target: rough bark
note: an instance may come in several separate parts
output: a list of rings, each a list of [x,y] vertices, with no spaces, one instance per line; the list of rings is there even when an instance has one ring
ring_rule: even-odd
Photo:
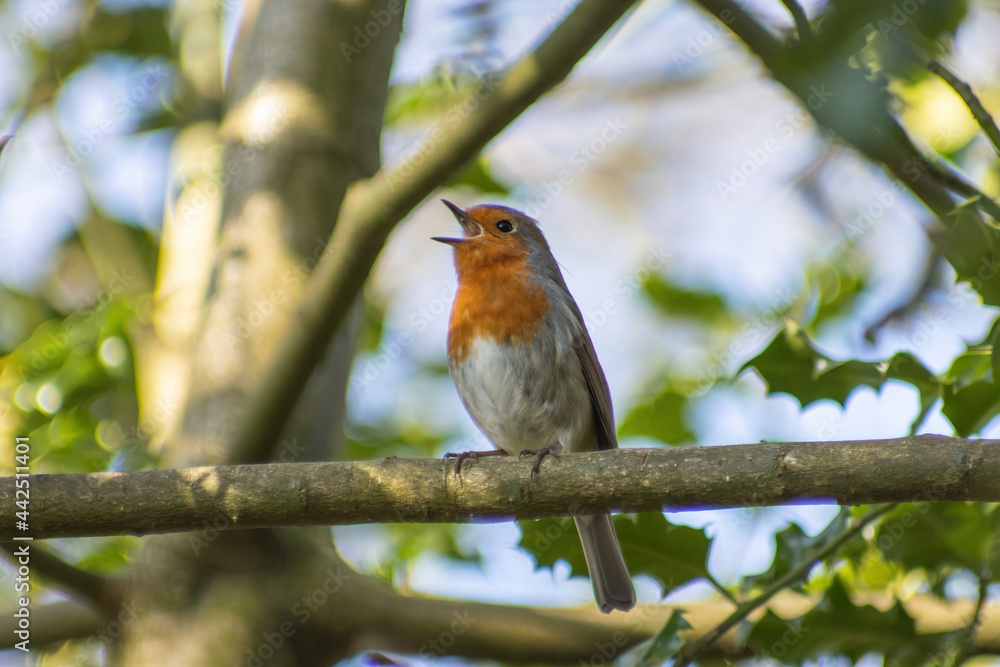
[[[290,315],[327,243],[349,184],[372,175],[381,163],[379,147],[389,74],[402,23],[402,1],[387,12],[385,1],[299,0],[292,3],[248,2],[225,96],[225,113],[219,131],[227,144],[218,184],[224,186],[219,237],[216,245],[201,331],[194,346],[188,394],[179,431],[167,440],[162,452],[165,465],[200,465],[239,460],[232,448],[233,434],[248,413],[247,397],[273,354],[274,342],[293,322]],[[193,666],[245,663],[264,635],[279,626],[290,595],[311,584],[300,580],[318,558],[328,565],[338,562],[326,529],[306,531],[263,530],[221,535],[203,548],[191,548],[183,537],[156,538],[144,543],[140,558],[127,570],[122,598],[144,609],[108,653],[119,664],[181,664]],[[347,378],[353,353],[353,326],[344,326],[317,351],[327,357],[311,369],[309,383],[280,433],[259,456],[265,460],[284,443],[295,461],[331,459],[341,436]],[[315,635],[306,629],[287,639],[287,647],[267,662],[273,665],[326,664],[343,657],[348,643],[344,634]],[[379,12],[378,34],[351,60],[344,57],[341,45],[355,40],[354,28],[372,22],[373,12]]]
[[[773,505],[787,502],[857,504],[935,500],[1000,502],[1000,443],[925,435],[888,440],[811,443],[765,443],[711,447],[635,449],[565,455],[545,461],[535,482],[529,479],[530,460],[484,459],[464,463],[460,478],[455,474],[453,461],[394,458],[355,462],[247,465],[135,472],[32,476],[32,532],[36,538],[194,531],[188,542],[207,532],[295,525],[339,525],[378,522],[449,522],[530,519],[614,509],[626,511]],[[13,508],[14,481],[0,478],[0,501]]]

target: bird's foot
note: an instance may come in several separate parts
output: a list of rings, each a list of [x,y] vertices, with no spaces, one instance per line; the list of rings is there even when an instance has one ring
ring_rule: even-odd
[[[562,445],[558,442],[547,447],[535,450],[524,450],[519,454],[519,458],[529,455],[535,456],[535,461],[530,474],[530,479],[534,480],[536,475],[540,472],[540,466],[545,456],[550,455],[555,458],[559,457],[558,452],[562,449]]]
[[[490,450],[488,451],[469,451],[453,453],[451,452],[445,454],[443,459],[456,459],[455,474],[460,476],[461,472],[461,466],[465,459],[476,459],[486,457],[506,455],[508,453],[502,450]]]

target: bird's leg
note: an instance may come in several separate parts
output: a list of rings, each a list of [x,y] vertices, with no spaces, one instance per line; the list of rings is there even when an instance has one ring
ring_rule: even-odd
[[[474,459],[487,457],[507,455],[507,452],[502,450],[490,450],[486,451],[468,451],[455,453],[451,452],[445,454],[444,459],[456,458],[455,474],[460,476],[461,466],[464,460],[469,459]]]
[[[558,452],[562,449],[562,445],[557,442],[547,447],[535,450],[523,450],[519,455],[520,458],[526,455],[531,455],[535,456],[535,462],[531,470],[530,479],[534,480],[535,476],[540,472],[540,466],[545,456],[550,455],[558,459]]]

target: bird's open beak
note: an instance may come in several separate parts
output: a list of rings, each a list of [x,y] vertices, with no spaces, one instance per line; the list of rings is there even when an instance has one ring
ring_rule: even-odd
[[[466,239],[480,235],[482,231],[478,223],[473,219],[461,208],[449,201],[442,199],[441,201],[450,209],[462,227],[465,234],[465,238],[441,237],[432,237],[432,240],[451,245],[455,245],[463,243]]]

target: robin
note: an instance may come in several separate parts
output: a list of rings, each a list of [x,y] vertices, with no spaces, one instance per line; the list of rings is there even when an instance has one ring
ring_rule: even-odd
[[[513,455],[534,454],[537,458],[531,473],[534,477],[544,456],[558,451],[579,452],[618,448],[609,389],[580,311],[535,220],[509,207],[482,204],[465,210],[443,199],[464,230],[463,238],[433,238],[453,247],[459,284],[450,317],[447,343],[449,369],[461,399],[476,425],[502,453]],[[609,513],[573,517],[581,539],[600,611],[631,610],[635,604],[635,593]],[[483,453],[458,453],[457,471],[463,460]]]

